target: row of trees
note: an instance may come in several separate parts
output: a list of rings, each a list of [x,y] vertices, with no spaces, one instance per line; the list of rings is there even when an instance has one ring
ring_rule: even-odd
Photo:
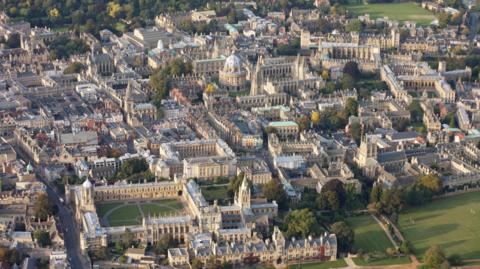
[[[397,222],[399,212],[406,206],[417,206],[431,200],[434,195],[439,195],[442,191],[442,183],[440,178],[435,174],[421,176],[418,181],[404,189],[399,189],[395,188],[391,189],[384,189],[378,184],[373,186],[370,196],[370,202],[368,206],[369,211],[376,213],[380,213],[389,216],[392,221]]]
[[[284,220],[283,229],[287,237],[306,237],[310,235],[318,236],[324,230],[320,227],[314,212],[307,208],[303,209],[296,209],[287,214]],[[329,231],[335,234],[337,238],[338,250],[341,252],[347,252],[351,250],[353,246],[355,234],[353,229],[344,221],[338,221],[329,226]]]

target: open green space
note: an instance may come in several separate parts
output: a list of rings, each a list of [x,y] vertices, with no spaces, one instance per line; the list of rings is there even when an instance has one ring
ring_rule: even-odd
[[[229,198],[227,193],[228,185],[224,184],[220,185],[211,185],[201,186],[201,190],[204,197],[207,201],[222,200],[228,199]]]
[[[411,2],[405,2],[401,3],[377,4],[351,4],[344,6],[347,10],[357,16],[362,15],[369,14],[372,19],[387,17],[390,19],[395,20],[402,22],[407,21],[414,21],[422,25],[427,25],[431,23],[435,18],[432,12],[422,8],[421,6],[415,3]]]
[[[290,266],[291,269],[324,269],[337,268],[346,267],[347,263],[342,259],[334,261],[317,262],[311,263],[306,263],[291,265]]]
[[[107,217],[108,222],[110,226],[120,226],[137,225],[141,223],[141,214],[140,210],[136,204],[129,204],[119,207],[110,213]]]
[[[121,202],[114,202],[112,203],[99,203],[94,206],[96,206],[97,214],[99,218],[103,218],[107,212],[108,212],[114,208],[123,204],[125,203]]]
[[[408,209],[399,216],[399,228],[406,239],[412,243],[413,250],[417,257],[422,258],[426,250],[433,245],[439,245],[447,255],[458,254],[464,259],[480,259],[480,192],[472,192],[444,198],[434,201],[423,206]]]
[[[150,202],[143,204],[140,205],[141,208],[145,216],[149,215],[163,215],[175,212],[182,210],[183,206],[181,202],[177,200],[173,199],[169,199],[167,200],[162,200]]]
[[[96,204],[97,212],[99,218],[107,221],[109,226],[120,226],[137,225],[141,223],[142,216],[166,215],[183,210],[183,205],[179,200],[173,199],[167,199],[165,200],[159,200],[135,203],[114,202],[112,203],[100,203]]]
[[[353,258],[354,263],[359,266],[382,266],[391,265],[406,264],[410,264],[411,262],[410,258],[407,256],[403,257],[393,258],[378,259],[367,261],[362,258],[359,257]]]
[[[384,231],[378,223],[374,220],[372,216],[368,215],[362,215],[360,216],[351,217],[347,219],[347,223],[354,229],[355,235],[354,244],[357,249],[367,253],[376,251],[381,252],[385,252],[386,248],[393,247],[392,243],[389,240]]]

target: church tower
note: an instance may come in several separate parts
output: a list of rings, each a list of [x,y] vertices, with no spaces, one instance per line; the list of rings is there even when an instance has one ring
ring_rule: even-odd
[[[124,99],[124,105],[123,103],[124,110],[126,114],[130,114],[133,110],[134,102],[133,90],[133,86],[131,82],[128,82]]]
[[[241,207],[242,208],[250,208],[251,191],[248,182],[248,180],[244,177],[241,185],[235,197],[235,204]]]

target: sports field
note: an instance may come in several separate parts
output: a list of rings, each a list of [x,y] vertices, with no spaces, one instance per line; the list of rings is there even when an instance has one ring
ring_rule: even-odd
[[[402,3],[376,4],[353,4],[345,5],[345,8],[350,12],[357,16],[362,15],[369,14],[372,19],[387,17],[390,19],[395,20],[402,22],[407,21],[414,21],[422,25],[427,25],[431,23],[435,18],[433,13],[412,2],[406,2]]]
[[[141,224],[141,221],[144,216],[165,215],[180,211],[184,208],[180,201],[173,199],[168,199],[166,200],[162,200],[143,202],[131,202],[127,203],[123,202],[111,203],[101,203],[96,205],[98,217],[103,225],[110,226],[125,226]]]
[[[422,259],[426,250],[433,245],[438,245],[444,250],[447,255],[456,254],[460,255],[463,259],[480,259],[480,192],[463,194],[434,201],[423,206],[409,209],[399,217],[399,227],[404,237],[412,243],[416,256]]]
[[[369,215],[362,215],[348,218],[347,223],[354,229],[355,235],[354,244],[357,249],[367,253],[377,251],[381,252],[385,252],[386,248],[393,247],[392,243],[389,240],[384,231],[378,223]]]

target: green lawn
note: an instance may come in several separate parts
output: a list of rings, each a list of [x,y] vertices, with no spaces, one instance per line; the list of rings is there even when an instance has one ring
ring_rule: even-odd
[[[324,269],[337,268],[346,267],[347,263],[342,259],[334,261],[319,262],[309,263],[304,263],[300,265],[290,265],[290,268],[293,269]]]
[[[201,189],[202,193],[207,201],[220,200],[228,199],[229,198],[227,192],[228,186],[226,185],[208,185],[206,186],[201,186]]]
[[[113,203],[102,203],[96,204],[96,208],[98,217],[101,218],[109,211],[114,208],[124,203],[122,202],[115,202]]]
[[[355,235],[354,244],[357,249],[366,252],[372,252],[376,251],[383,252],[387,249],[385,248],[393,247],[392,243],[389,240],[384,231],[376,221],[369,215],[362,215],[348,218],[347,223],[354,229]]]
[[[113,211],[107,218],[108,222],[110,226],[120,226],[137,225],[141,223],[141,213],[137,205],[135,204],[130,204],[123,206]]]
[[[382,266],[391,265],[406,264],[410,264],[411,262],[410,258],[407,256],[405,257],[380,259],[366,262],[363,258],[358,257],[354,258],[353,259],[354,263],[359,266]]]
[[[177,200],[173,199],[168,199],[170,200],[162,200],[145,203],[140,205],[142,210],[146,216],[149,214],[153,216],[154,215],[159,215],[168,214],[174,212],[179,211],[184,208],[183,207],[182,203]]]
[[[416,256],[422,258],[426,250],[433,245],[438,245],[444,250],[447,255],[458,254],[465,259],[480,259],[480,193],[475,193],[468,193],[437,200],[420,207],[411,208],[407,210],[399,216],[399,227],[404,237],[412,243]]]
[[[408,21],[414,21],[422,25],[427,25],[431,23],[435,18],[433,13],[412,2],[406,2],[402,3],[376,4],[354,4],[346,5],[345,8],[350,12],[357,16],[361,15],[370,14],[370,18],[374,19],[379,18],[388,17],[389,19],[396,20],[401,22]]]

